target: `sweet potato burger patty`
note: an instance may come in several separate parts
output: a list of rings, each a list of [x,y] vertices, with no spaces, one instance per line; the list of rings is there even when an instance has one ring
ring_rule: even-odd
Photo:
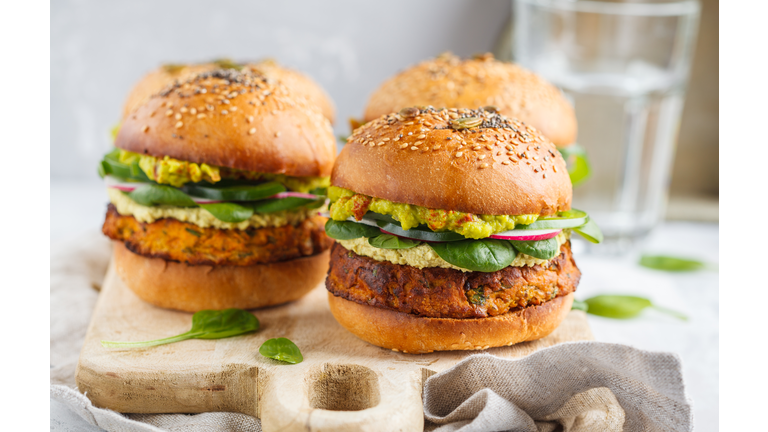
[[[202,228],[196,225],[170,218],[163,219],[150,223],[140,223],[132,216],[120,215],[110,203],[102,230],[104,234],[114,240],[123,241],[128,249],[139,255],[186,263],[192,265],[225,265],[242,266],[283,261],[317,254],[329,248],[333,242],[324,233],[325,218],[317,216],[306,219],[296,226],[288,225],[280,227],[237,229]]]
[[[500,315],[526,306],[539,305],[549,300],[574,292],[581,274],[571,256],[570,241],[561,246],[561,253],[546,264],[529,267],[508,267],[492,273],[474,272],[462,272],[454,269],[436,268],[419,269],[406,265],[399,265],[358,255],[335,243],[331,252],[331,263],[326,285],[327,289],[336,296],[361,304],[427,317],[442,318],[479,318]]]

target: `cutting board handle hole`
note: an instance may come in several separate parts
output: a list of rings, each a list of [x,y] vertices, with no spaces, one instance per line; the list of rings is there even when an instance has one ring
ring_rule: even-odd
[[[308,376],[309,401],[312,408],[339,411],[359,411],[377,406],[380,401],[380,392],[377,374],[372,370],[363,366],[351,364],[334,364],[326,363],[311,370]]]

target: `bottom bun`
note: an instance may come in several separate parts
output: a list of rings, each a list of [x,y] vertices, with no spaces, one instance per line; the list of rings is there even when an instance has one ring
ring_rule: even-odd
[[[281,262],[243,266],[196,266],[138,255],[127,249],[122,242],[114,242],[114,260],[117,272],[125,284],[141,299],[156,306],[190,312],[208,309],[220,309],[231,308],[250,309],[276,305],[299,299],[316,287],[324,280],[329,264],[329,250],[315,255]]]
[[[461,350],[476,350],[509,345],[539,339],[548,335],[558,327],[570,310],[573,300],[573,293],[561,296],[537,306],[530,306],[521,310],[487,318],[458,319],[421,317],[405,313],[363,305],[335,296],[330,291],[328,297],[331,312],[340,324],[361,339],[377,346],[407,353],[426,353],[436,351]]]

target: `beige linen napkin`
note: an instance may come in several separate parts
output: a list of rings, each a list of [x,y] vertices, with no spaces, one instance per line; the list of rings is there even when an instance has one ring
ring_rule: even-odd
[[[691,407],[685,395],[679,358],[671,354],[647,352],[620,345],[595,342],[580,342],[559,345],[540,351],[520,360],[509,360],[481,354],[472,356],[450,369],[429,378],[424,387],[424,408],[427,428],[442,431],[516,431],[547,432],[557,430],[568,432],[597,431],[688,431],[692,429]],[[91,315],[111,255],[109,242],[101,233],[93,232],[74,241],[53,245],[51,255],[51,352],[50,363],[51,397],[69,408],[89,423],[109,431],[170,431],[185,432],[208,431],[261,431],[260,420],[237,413],[173,414],[122,414],[93,406],[87,398],[77,391],[74,377],[77,361]]]

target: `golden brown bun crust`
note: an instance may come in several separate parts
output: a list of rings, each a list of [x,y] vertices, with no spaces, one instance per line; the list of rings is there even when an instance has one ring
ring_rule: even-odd
[[[168,87],[139,106],[124,120],[115,142],[116,147],[135,152],[161,157],[166,156],[187,161],[251,171],[285,174],[292,176],[329,176],[332,169],[336,151],[335,139],[330,125],[317,108],[301,97],[295,97],[288,88],[259,74],[220,69],[195,75],[186,81]]]
[[[469,319],[429,318],[359,304],[333,295],[329,292],[328,297],[331,312],[340,324],[361,339],[379,347],[410,353],[426,353],[436,351],[461,350],[476,350],[509,345],[539,339],[548,335],[558,327],[570,310],[574,294],[558,297],[537,306],[531,306],[518,311],[493,317]]]
[[[488,54],[472,59],[462,60],[450,53],[418,64],[385,81],[372,95],[365,110],[365,122],[409,106],[424,106],[464,108],[474,109],[485,106],[495,106],[501,114],[511,118],[517,118],[537,128],[559,147],[565,147],[576,141],[577,127],[574,109],[558,89],[537,75],[514,64],[498,61]]]
[[[123,118],[127,117],[136,108],[153,95],[161,91],[165,86],[172,84],[175,80],[184,81],[196,74],[230,66],[240,68],[241,65],[226,61],[219,61],[199,64],[177,65],[165,65],[145,75],[132,89],[127,98],[123,112]],[[280,81],[295,93],[304,97],[311,103],[319,107],[326,118],[333,124],[335,117],[335,105],[324,89],[317,84],[312,78],[298,71],[284,67],[272,60],[264,60],[252,63],[247,63],[245,67],[259,71],[268,78]]]
[[[503,215],[538,214],[549,215],[571,208],[572,188],[564,160],[553,144],[533,128],[488,111],[461,109],[441,110],[412,108],[376,119],[355,130],[337,159],[331,179],[333,185],[378,198],[436,209],[452,210],[476,214]],[[472,117],[484,120],[482,126],[471,129],[454,130],[451,125],[458,122],[450,117]]]
[[[245,64],[246,66],[263,73],[266,77],[278,80],[295,92],[305,97],[306,99],[320,108],[324,116],[333,124],[335,120],[335,106],[332,100],[325,90],[310,77],[295,70],[284,67],[271,60],[263,60],[258,62]]]
[[[299,299],[321,283],[328,269],[329,251],[312,256],[275,263],[246,266],[193,266],[164,260],[160,258],[147,258],[130,252],[121,242],[114,242],[114,260],[118,274],[127,286],[141,299],[156,306],[190,312],[208,309],[220,309],[231,308],[250,309],[276,305]]]

